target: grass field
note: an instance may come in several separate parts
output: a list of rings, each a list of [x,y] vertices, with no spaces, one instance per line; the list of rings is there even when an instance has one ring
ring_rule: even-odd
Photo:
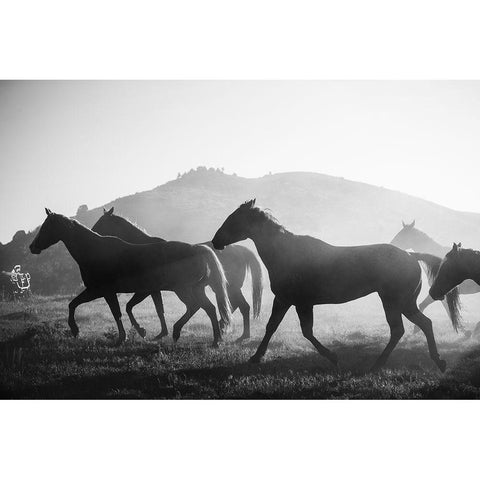
[[[72,338],[66,323],[68,297],[34,297],[24,303],[0,303],[0,390],[2,398],[237,398],[324,398],[353,399],[480,398],[480,339],[466,339],[454,333],[441,305],[432,305],[426,312],[433,321],[440,354],[448,363],[447,371],[442,375],[430,360],[423,334],[412,335],[412,325],[405,320],[406,334],[391,356],[386,369],[376,374],[369,373],[369,369],[388,341],[388,330],[378,298],[373,296],[344,305],[315,307],[315,332],[320,341],[337,353],[340,361],[340,370],[334,370],[302,336],[295,312],[291,309],[273,338],[264,361],[258,365],[247,364],[247,360],[254,352],[263,334],[273,298],[267,293],[264,299],[261,318],[252,324],[252,339],[240,345],[233,342],[241,333],[241,316],[236,312],[232,328],[218,349],[211,348],[212,333],[209,321],[204,313],[197,313],[185,327],[180,341],[175,345],[169,337],[158,343],[151,340],[159,331],[159,324],[150,298],[136,308],[137,319],[147,330],[148,334],[145,340],[136,335],[125,315],[124,322],[129,338],[123,346],[113,347],[117,328],[103,299],[77,308],[77,321],[80,328],[80,338]],[[480,318],[480,295],[464,298],[463,322],[471,329]],[[174,322],[183,312],[183,306],[173,294],[166,292],[164,296],[165,310],[170,333]],[[123,311],[128,296],[121,294],[120,299]],[[34,336],[27,338],[18,337],[30,329]]]

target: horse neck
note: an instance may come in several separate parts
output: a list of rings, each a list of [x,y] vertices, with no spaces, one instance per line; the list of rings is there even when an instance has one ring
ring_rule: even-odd
[[[466,259],[465,263],[468,270],[469,275],[469,279],[470,278],[480,285],[480,253],[473,253],[472,255],[471,253],[471,258]]]
[[[259,228],[258,230],[251,232],[250,237],[257,249],[259,255],[266,267],[269,273],[277,267],[286,264],[284,263],[290,259],[284,255],[284,250],[285,244],[292,235],[291,233],[281,228],[270,228]]]
[[[122,225],[121,234],[115,235],[127,242],[135,244],[145,244],[155,242],[162,242],[166,240],[158,237],[153,237],[144,232],[130,223]]]
[[[65,228],[65,232],[61,238],[67,249],[73,258],[80,264],[93,257],[96,251],[95,247],[101,237],[87,228],[79,224],[73,223],[72,228]]]
[[[117,235],[124,240],[130,243],[139,244],[146,243],[150,243],[154,240],[158,240],[154,237],[152,237],[132,225],[131,228],[125,229],[123,230],[121,235]],[[162,239],[157,239],[160,240]]]
[[[428,253],[442,257],[447,253],[448,249],[438,243],[426,234],[423,234],[416,239],[413,243],[413,249],[419,252],[423,252]]]

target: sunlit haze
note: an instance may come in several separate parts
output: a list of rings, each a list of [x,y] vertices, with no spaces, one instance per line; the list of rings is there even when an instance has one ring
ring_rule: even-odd
[[[459,210],[480,212],[478,165],[480,148],[480,82],[465,81],[400,82],[354,81],[194,81],[120,82],[27,81],[0,83],[0,126],[1,204],[0,241],[6,243],[18,229],[32,229],[44,220],[44,206],[71,216],[82,203],[94,208],[122,196],[149,189],[175,178],[177,174],[201,165],[225,168],[225,172],[250,177],[285,171],[312,171],[348,178],[405,192]]]

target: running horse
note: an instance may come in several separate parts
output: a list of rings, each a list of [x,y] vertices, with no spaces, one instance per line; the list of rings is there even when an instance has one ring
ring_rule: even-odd
[[[253,318],[257,319],[260,312],[263,286],[261,265],[256,255],[246,247],[235,245],[216,253],[224,269],[228,284],[227,290],[232,310],[232,314],[238,307],[243,317],[243,333],[237,342],[250,338],[250,307],[241,290],[246,277],[247,270],[250,270],[252,282],[252,296]],[[107,210],[103,208],[103,214],[91,229],[101,235],[114,236],[133,244],[162,243],[166,241],[162,238],[151,236],[121,216],[114,214],[114,206]],[[186,305],[186,313],[174,328],[173,337],[175,341],[179,338],[181,329],[198,309],[198,304],[189,296],[182,295],[182,292],[177,292],[179,299]],[[151,294],[161,325],[161,332],[156,338],[157,340],[169,334],[165,319],[161,291]],[[133,307],[146,298],[144,294],[135,294],[127,304],[126,309],[129,318],[133,318]],[[204,243],[211,248],[211,242]]]
[[[337,355],[321,344],[313,335],[313,306],[319,304],[338,304],[348,302],[375,292],[380,296],[390,329],[390,340],[373,366],[374,371],[382,367],[404,333],[402,314],[421,328],[427,339],[430,356],[440,370],[445,371],[446,363],[438,354],[431,320],[418,310],[416,301],[421,288],[421,270],[416,257],[392,245],[386,244],[345,247],[334,246],[310,236],[301,236],[290,232],[267,212],[255,206],[255,199],[243,204],[230,215],[216,233],[212,241],[214,248],[221,249],[232,243],[249,238],[253,241],[268,271],[272,290],[275,295],[271,314],[264,337],[250,362],[259,362],[266,352],[270,340],[289,308],[295,305],[304,337],[310,341],[321,355],[337,367]],[[452,324],[456,327],[459,319],[452,317]],[[455,290],[448,295],[457,295]]]
[[[448,292],[467,279],[471,280],[480,286],[480,252],[472,249],[467,249],[461,248],[461,243],[458,244],[454,243],[452,248],[445,256],[441,264],[436,277],[430,289],[430,294],[433,299],[438,300],[442,300]],[[476,329],[478,329],[478,323]]]
[[[81,304],[103,297],[109,306],[118,327],[119,335],[117,344],[121,344],[126,337],[121,318],[121,312],[116,293],[133,293],[146,296],[161,290],[182,291],[184,295],[194,298],[198,305],[206,310],[211,320],[214,336],[213,346],[217,346],[221,336],[215,309],[205,293],[205,288],[208,284],[215,293],[221,318],[227,325],[230,321],[230,308],[227,291],[227,283],[223,269],[214,252],[209,247],[202,245],[192,245],[180,242],[168,242],[139,245],[133,245],[115,237],[104,237],[92,231],[78,222],[46,209],[47,216],[29,249],[34,254],[38,254],[52,245],[62,241],[79,266],[83,282],[86,288],[70,302],[68,324],[74,336],[78,336],[79,330],[74,318],[75,310]],[[146,334],[145,330],[131,317],[132,325],[143,338]]]

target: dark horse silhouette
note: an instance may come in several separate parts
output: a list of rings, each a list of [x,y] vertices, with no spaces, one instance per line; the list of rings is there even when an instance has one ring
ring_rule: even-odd
[[[465,249],[461,248],[461,243],[457,244],[454,243],[452,248],[446,255],[442,261],[436,277],[430,288],[430,294],[433,299],[440,300],[444,298],[446,294],[458,285],[468,279],[473,281],[480,286],[480,252],[472,249]],[[479,323],[475,329],[478,330]]]
[[[319,353],[337,365],[337,356],[318,341],[313,334],[313,306],[317,304],[335,304],[347,302],[377,292],[381,298],[390,330],[390,340],[373,367],[377,369],[383,366],[394,348],[404,333],[402,314],[422,329],[427,339],[430,356],[443,373],[447,363],[439,357],[433,331],[431,320],[419,311],[416,301],[421,288],[421,269],[416,259],[408,253],[396,247],[386,244],[346,247],[333,246],[313,237],[296,235],[288,231],[269,214],[255,206],[255,199],[242,205],[228,217],[213,238],[213,246],[218,249],[235,242],[248,238],[252,239],[268,271],[272,290],[275,296],[271,314],[263,340],[250,361],[257,362],[264,356],[271,338],[289,308],[294,304],[299,317],[303,335],[312,343]],[[456,326],[457,319],[452,317],[452,323]]]
[[[195,298],[198,305],[205,309],[211,320],[214,334],[214,343],[216,347],[221,336],[215,309],[205,294],[205,286],[209,284],[215,293],[220,314],[223,322],[230,323],[230,307],[226,287],[227,283],[223,269],[214,252],[209,247],[202,245],[192,245],[180,242],[168,242],[139,245],[133,245],[115,237],[104,237],[92,231],[78,222],[46,209],[47,217],[29,248],[32,253],[37,254],[61,240],[79,266],[86,289],[70,302],[68,323],[74,336],[78,335],[78,328],[74,317],[75,309],[80,305],[91,301],[97,298],[104,297],[112,312],[119,331],[118,344],[122,343],[126,337],[121,318],[121,313],[116,293],[135,293],[145,297],[161,290],[183,291],[185,295]],[[145,330],[131,317],[133,326],[141,336],[145,337]]]
[[[250,270],[252,279],[252,295],[253,317],[258,318],[260,312],[263,286],[261,265],[256,255],[245,247],[236,245],[216,254],[223,267],[228,284],[227,290],[232,310],[232,314],[238,307],[242,315],[244,324],[243,334],[237,341],[250,338],[250,307],[241,290],[248,269]],[[123,217],[114,214],[114,206],[108,210],[104,209],[104,213],[91,229],[101,235],[107,235],[114,236],[133,244],[162,243],[167,241],[161,238],[150,236]],[[180,300],[184,302],[187,310],[184,316],[176,323],[173,335],[175,341],[179,338],[181,329],[198,309],[198,304],[194,299],[180,291],[176,293]],[[159,339],[169,334],[165,319],[161,292],[156,292],[151,294],[161,325],[161,333],[155,338]],[[133,307],[145,299],[148,295],[136,293],[126,305],[126,310],[129,318],[133,318]],[[206,246],[212,246],[209,241]]]
[[[409,224],[402,221],[402,228],[395,236],[390,243],[405,250],[410,249],[420,252],[425,252],[439,257],[438,268],[442,258],[449,252],[449,248],[438,243],[422,231],[415,227],[415,221]],[[459,295],[468,295],[480,292],[480,286],[476,285],[472,280],[466,280],[459,285],[458,289]],[[435,300],[429,295],[418,305],[421,312]],[[432,285],[433,278],[429,279],[429,284]]]

